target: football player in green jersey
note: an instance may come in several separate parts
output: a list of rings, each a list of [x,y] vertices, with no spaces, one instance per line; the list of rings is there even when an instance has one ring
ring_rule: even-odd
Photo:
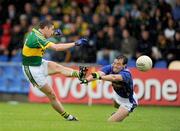
[[[56,63],[56,62],[44,60],[42,58],[46,49],[48,48],[57,51],[63,51],[72,47],[85,45],[88,43],[87,39],[82,38],[76,41],[77,42],[67,43],[60,43],[56,44],[47,40],[47,38],[48,38],[55,34],[58,35],[62,35],[61,30],[55,30],[52,22],[48,21],[45,20],[40,22],[38,29],[33,28],[31,32],[26,37],[22,52],[23,62],[22,60],[22,65],[23,71],[27,79],[31,82],[33,86],[38,88],[48,97],[53,108],[66,119],[70,121],[75,121],[78,119],[65,111],[61,103],[57,98],[53,90],[50,86],[47,81],[47,76],[49,75],[58,74],[62,74],[66,76],[79,78],[81,80],[83,76],[84,72],[81,70],[82,68],[78,71],[71,68],[66,67]]]

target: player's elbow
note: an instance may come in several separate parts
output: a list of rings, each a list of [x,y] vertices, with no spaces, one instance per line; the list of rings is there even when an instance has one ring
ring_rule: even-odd
[[[54,51],[60,51],[58,47],[56,47],[55,46]]]
[[[117,81],[117,77],[116,76],[112,76],[112,81]]]
[[[55,52],[56,51],[62,51],[62,48],[60,46],[56,45],[54,47]]]
[[[62,51],[63,50],[62,47],[61,47],[56,44],[55,43],[52,47],[51,45],[51,49],[55,51]]]
[[[53,45],[49,46],[50,49],[57,51],[57,47],[54,43]]]
[[[115,75],[112,76],[112,81],[121,81],[121,78],[119,76]]]

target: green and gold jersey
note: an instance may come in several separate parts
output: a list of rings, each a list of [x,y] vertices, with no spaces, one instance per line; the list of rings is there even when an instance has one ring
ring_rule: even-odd
[[[22,64],[28,66],[40,66],[42,61],[42,58],[46,49],[52,44],[55,44],[49,41],[43,36],[41,32],[40,32],[34,28],[31,30],[33,31],[29,33],[26,38],[25,41],[22,52],[22,55],[23,59]]]

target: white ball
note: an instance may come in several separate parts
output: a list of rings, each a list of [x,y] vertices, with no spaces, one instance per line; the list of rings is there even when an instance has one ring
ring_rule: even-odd
[[[145,55],[143,55],[139,57],[136,61],[136,65],[137,69],[144,72],[149,71],[152,67],[152,61],[150,57]]]

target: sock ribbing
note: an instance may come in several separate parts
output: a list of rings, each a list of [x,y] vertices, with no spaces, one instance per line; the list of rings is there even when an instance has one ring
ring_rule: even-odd
[[[66,119],[67,119],[69,115],[70,114],[64,111],[62,114],[61,112],[61,116],[65,118]]]
[[[73,71],[72,73],[72,77],[79,77],[79,75],[78,71]]]

